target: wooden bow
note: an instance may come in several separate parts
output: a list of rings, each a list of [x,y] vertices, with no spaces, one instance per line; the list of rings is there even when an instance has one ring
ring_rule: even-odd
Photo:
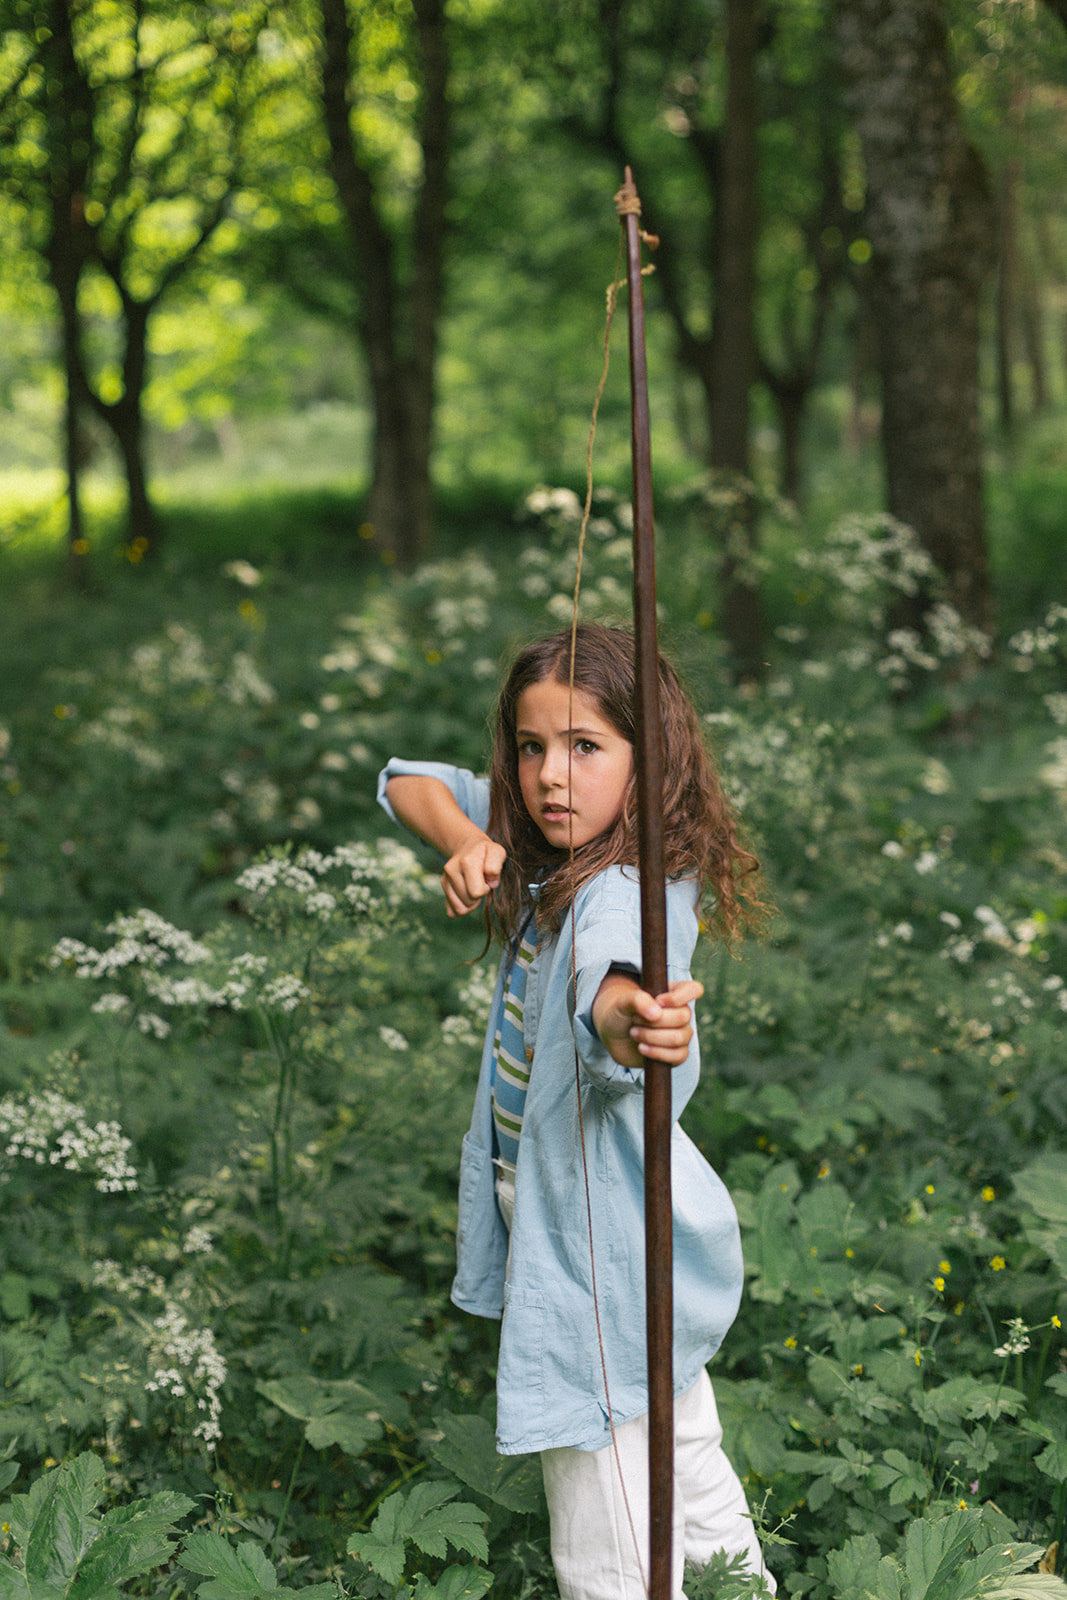
[[[655,996],[668,988],[663,820],[663,745],[659,690],[653,502],[641,259],[640,201],[628,166],[616,202],[624,230],[627,262],[631,398],[633,498],[633,576],[635,659],[635,772],[637,788],[642,941],[642,985]],[[673,1254],[670,1151],[672,1120],[671,1068],[649,1061],[645,1070],[644,1147],[646,1242],[646,1317],[649,1408],[649,1600],[670,1600],[671,1586],[674,1433],[673,1422]]]

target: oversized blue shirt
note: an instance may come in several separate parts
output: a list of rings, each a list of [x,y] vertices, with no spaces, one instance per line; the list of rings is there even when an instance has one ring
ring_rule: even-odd
[[[497,1444],[504,1455],[567,1446],[593,1451],[611,1442],[597,1328],[599,1318],[612,1412],[617,1426],[648,1412],[645,1306],[642,1073],[617,1064],[601,1043],[592,1024],[592,1003],[610,967],[641,968],[640,899],[636,869],[612,866],[581,886],[575,901],[576,991],[571,969],[572,929],[568,918],[557,936],[542,935],[527,980],[524,1029],[531,1074],[517,1164],[514,1220],[510,1240],[495,1200],[491,1084],[493,1037],[504,985],[498,975],[471,1124],[462,1150],[454,1302],[465,1310],[502,1320],[497,1383]],[[721,1342],[737,1311],[743,1272],[736,1213],[725,1187],[677,1122],[699,1079],[699,1053],[695,1034],[688,1059],[672,1071],[672,1189],[674,1245],[674,1384],[676,1395],[688,1390]],[[379,801],[396,820],[383,792],[390,776],[431,775],[445,783],[468,818],[484,829],[488,818],[488,783],[450,765],[392,760],[380,776]],[[693,884],[673,881],[667,891],[669,982],[686,980],[698,930]],[[593,1296],[589,1228],[591,1214],[597,1302]],[[588,1213],[582,1155],[582,1126],[588,1173]]]

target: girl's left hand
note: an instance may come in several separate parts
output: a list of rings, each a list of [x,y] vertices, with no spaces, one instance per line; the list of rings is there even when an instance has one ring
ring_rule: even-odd
[[[599,1036],[612,1057],[622,1066],[641,1069],[651,1060],[677,1066],[687,1059],[693,1034],[692,1005],[704,992],[702,984],[694,980],[687,980],[654,997],[638,985],[635,980],[622,973],[609,973],[602,984],[593,1005],[593,1022]]]

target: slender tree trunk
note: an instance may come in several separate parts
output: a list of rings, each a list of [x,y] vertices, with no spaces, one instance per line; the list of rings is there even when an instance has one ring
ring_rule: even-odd
[[[1013,435],[1015,423],[1014,384],[1014,327],[1018,280],[1017,205],[1018,162],[1013,159],[1004,162],[1000,177],[997,278],[996,299],[996,360],[999,424],[1007,440]]]
[[[44,8],[42,34],[49,78],[62,90],[49,98],[47,114],[49,233],[44,252],[50,281],[58,300],[62,362],[65,386],[62,450],[68,501],[67,559],[69,576],[79,585],[85,581],[87,552],[79,490],[80,456],[78,419],[84,392],[78,288],[85,261],[88,242],[84,205],[92,143],[93,107],[91,93],[77,65],[69,7],[56,0]]]
[[[128,550],[135,561],[155,552],[159,541],[158,523],[149,493],[145,446],[143,399],[147,376],[147,334],[149,321],[159,297],[138,301],[125,290],[116,272],[113,277],[122,302],[125,346],[123,360],[123,393],[116,402],[107,402],[86,388],[91,404],[112,435],[121,460],[127,487],[126,537]]]
[[[1028,271],[1020,275],[1019,309],[1023,344],[1030,373],[1030,397],[1033,414],[1040,415],[1048,408],[1048,389],[1043,308],[1041,298],[1041,286]]]
[[[715,302],[708,359],[707,384],[711,468],[746,484],[749,479],[751,390],[758,370],[753,321],[756,246],[758,233],[758,117],[755,72],[758,38],[756,0],[727,0],[726,68],[727,72],[726,106],[720,146],[713,254]],[[744,490],[723,554],[721,573],[724,630],[741,677],[761,678],[763,673],[764,626],[755,556],[758,545],[758,511],[750,491]]]
[[[443,0],[414,0],[414,24],[422,78],[419,135],[424,168],[411,222],[413,276],[409,287],[401,283],[396,244],[384,221],[369,168],[359,160],[351,124],[352,90],[350,82],[353,36],[346,0],[318,0],[323,27],[322,102],[330,152],[330,168],[348,228],[361,313],[357,331],[366,356],[374,418],[372,480],[366,515],[382,544],[407,566],[427,550],[432,534],[432,460],[437,332],[441,307],[449,131],[447,25]]]
[[[807,401],[812,385],[803,381],[771,380],[765,373],[765,380],[774,400],[780,431],[779,466],[780,489],[784,498],[796,506],[800,506],[803,487],[802,462],[802,433]]]
[[[890,512],[912,526],[948,582],[950,598],[967,622],[988,628],[991,619],[982,482],[982,443],[979,412],[979,299],[991,263],[992,207],[984,167],[964,135],[952,90],[943,0],[839,0],[839,39],[849,107],[861,142],[868,183],[868,223],[873,249],[872,294],[879,332],[883,401],[882,441]],[[915,609],[921,615],[929,597],[918,596]]]
[[[77,270],[71,271],[73,264],[68,244],[52,251],[51,276],[59,300],[64,388],[62,451],[67,488],[68,517],[67,532],[67,566],[69,578],[80,588],[86,580],[88,546],[85,536],[80,494],[80,476],[81,458],[79,430],[80,408],[79,400],[83,391],[79,347],[79,328],[76,302],[77,294]]]

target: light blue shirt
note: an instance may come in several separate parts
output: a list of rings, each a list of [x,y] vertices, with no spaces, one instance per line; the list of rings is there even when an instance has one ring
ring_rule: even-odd
[[[567,1446],[593,1451],[610,1442],[590,1267],[590,1240],[578,1105],[582,1112],[599,1313],[612,1412],[617,1425],[648,1413],[645,1302],[642,1073],[617,1064],[601,1043],[592,1025],[592,1003],[611,966],[641,970],[640,897],[636,869],[612,866],[582,886],[575,899],[576,1001],[572,992],[570,919],[555,937],[543,938],[528,974],[523,1024],[532,1066],[516,1172],[515,1210],[510,1242],[494,1196],[491,1072],[493,1044],[503,985],[498,975],[470,1129],[462,1146],[454,1303],[470,1312],[502,1320],[497,1385],[497,1444],[504,1455]],[[674,1393],[688,1391],[723,1339],[739,1304],[743,1272],[736,1212],[722,1182],[677,1123],[700,1075],[696,1035],[687,1061],[672,1071],[672,1192],[674,1243]],[[487,826],[488,782],[452,766],[392,760],[380,776],[379,801],[396,818],[383,793],[388,778],[406,773],[440,778],[475,825]],[[668,973],[671,984],[686,980],[698,930],[694,885],[680,880],[667,885]]]

